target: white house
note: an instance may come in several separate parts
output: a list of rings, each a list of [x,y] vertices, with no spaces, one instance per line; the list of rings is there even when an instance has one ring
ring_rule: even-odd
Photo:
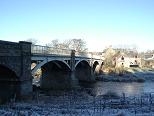
[[[134,57],[127,55],[123,53],[120,53],[116,55],[115,54],[114,59],[115,67],[122,67],[120,66],[127,67],[140,67],[141,65],[141,58],[138,58],[136,54]]]

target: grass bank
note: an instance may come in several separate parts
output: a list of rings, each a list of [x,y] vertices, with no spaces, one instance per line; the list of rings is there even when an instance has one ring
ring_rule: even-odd
[[[104,69],[106,70],[101,72],[104,72],[100,75],[96,77],[96,80],[108,82],[141,82],[150,81],[154,81],[154,71],[153,69],[145,68],[125,68],[121,70],[122,69],[109,68],[108,69]]]

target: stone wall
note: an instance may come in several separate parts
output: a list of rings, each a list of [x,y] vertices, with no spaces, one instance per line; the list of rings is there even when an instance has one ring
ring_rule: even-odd
[[[15,72],[16,75],[18,79],[19,83],[19,92],[21,96],[28,95],[32,92],[32,84],[31,67],[31,43],[27,42],[22,42],[22,41],[18,43],[13,42],[1,41],[0,42],[0,65],[4,66],[8,68],[14,72]]]

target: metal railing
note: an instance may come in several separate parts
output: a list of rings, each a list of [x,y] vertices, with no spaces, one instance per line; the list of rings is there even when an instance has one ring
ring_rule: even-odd
[[[31,53],[34,54],[50,55],[66,55],[70,56],[71,54],[71,50],[69,49],[60,49],[52,47],[37,45],[32,45],[31,48]]]
[[[72,50],[70,49],[61,49],[53,47],[44,46],[38,45],[32,45],[31,48],[31,53],[34,54],[49,55],[58,55],[71,56],[71,54]],[[102,56],[100,55],[94,55],[93,53],[89,52],[83,52],[75,51],[75,56],[83,57],[92,58],[98,59],[102,59]]]

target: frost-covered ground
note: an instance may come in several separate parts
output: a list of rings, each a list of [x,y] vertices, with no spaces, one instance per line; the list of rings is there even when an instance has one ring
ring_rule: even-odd
[[[41,92],[34,94],[37,96],[34,96],[33,100],[20,101],[6,104],[7,105],[1,105],[0,108],[0,115],[3,116],[154,116],[154,94],[152,93],[146,93],[140,96],[132,97],[125,97],[125,93],[120,97],[113,94],[110,94],[102,96],[93,96],[90,94],[92,90],[88,89],[79,89],[81,90],[71,91],[55,91]]]
[[[22,101],[10,102],[4,105],[0,105],[0,116],[154,116],[154,93],[145,93],[139,96],[127,97],[123,93],[120,97],[112,93],[107,93],[107,95],[99,96],[94,96],[92,89],[78,89],[80,90],[68,91],[47,91],[45,92],[40,90],[34,93],[34,95],[32,99]],[[126,73],[126,74],[122,76],[118,76],[114,74],[109,75],[105,75],[105,74],[99,77],[101,81],[101,79],[107,79],[107,81],[125,81],[127,82],[142,79],[146,81],[154,81],[154,72],[152,71],[148,71],[138,70],[130,73]]]

